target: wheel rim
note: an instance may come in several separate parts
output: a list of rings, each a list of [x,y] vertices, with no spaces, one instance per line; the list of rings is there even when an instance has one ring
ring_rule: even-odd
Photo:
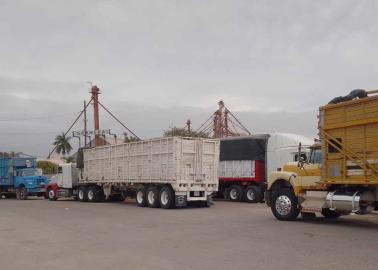
[[[88,198],[89,200],[93,200],[94,196],[94,192],[91,190],[89,190],[88,193]]]
[[[253,189],[249,189],[246,194],[248,199],[248,200],[252,201],[255,200],[256,196],[255,197],[255,193]]]
[[[231,189],[230,192],[230,198],[234,200],[237,199],[238,195],[238,193],[236,189]]]
[[[81,201],[84,197],[84,193],[83,190],[79,190],[79,198]]]
[[[48,194],[50,199],[53,199],[55,196],[55,194],[53,190],[49,190],[49,193]]]
[[[155,196],[154,192],[150,191],[148,194],[148,200],[151,205],[155,202]]]
[[[143,192],[142,191],[138,191],[137,194],[137,202],[141,204],[142,202],[143,204]]]
[[[292,206],[292,203],[289,197],[285,195],[282,195],[277,198],[275,205],[277,211],[280,215],[285,216],[289,214],[291,210]]]
[[[163,205],[167,205],[169,200],[168,198],[169,196],[167,191],[163,191],[161,194],[161,202]]]

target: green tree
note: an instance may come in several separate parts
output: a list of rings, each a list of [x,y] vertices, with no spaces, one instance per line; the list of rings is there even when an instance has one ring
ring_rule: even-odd
[[[66,163],[75,163],[76,161],[76,159],[74,155],[70,156],[65,158]]]
[[[164,131],[164,137],[172,137],[176,136],[183,137],[193,137],[204,138],[208,138],[209,136],[209,134],[201,132],[191,131],[190,132],[187,128],[183,128],[173,127],[168,130]]]
[[[72,149],[72,147],[70,143],[71,137],[67,136],[63,133],[61,134],[56,136],[55,138],[55,142],[53,143],[56,147],[55,151],[59,154],[63,154],[65,157],[65,155],[70,153]]]
[[[52,162],[48,161],[38,161],[37,163],[37,167],[42,169],[44,175],[45,174],[55,174],[57,173],[58,165]]]
[[[132,137],[125,137],[124,142],[125,143],[133,142],[137,142],[141,140],[135,137],[130,136]]]

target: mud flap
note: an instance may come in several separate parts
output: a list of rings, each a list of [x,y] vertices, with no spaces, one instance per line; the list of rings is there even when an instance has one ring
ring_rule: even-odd
[[[268,190],[266,190],[264,194],[264,198],[265,202],[267,205],[268,206],[270,207],[271,205],[270,199],[271,195],[271,192]]]
[[[178,207],[183,207],[187,206],[187,196],[185,195],[176,195],[175,198],[175,206]]]

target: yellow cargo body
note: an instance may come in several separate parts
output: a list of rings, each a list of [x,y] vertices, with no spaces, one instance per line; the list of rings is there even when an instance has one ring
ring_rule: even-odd
[[[374,185],[378,184],[378,95],[356,100],[334,104],[327,105],[320,108],[319,125],[320,137],[322,141],[323,162],[322,167],[322,182],[326,184],[343,184]]]

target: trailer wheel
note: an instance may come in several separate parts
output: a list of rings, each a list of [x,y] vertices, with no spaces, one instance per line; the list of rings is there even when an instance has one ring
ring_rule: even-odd
[[[105,196],[103,188],[99,186],[96,186],[96,201],[99,202],[103,202],[105,200]]]
[[[340,217],[340,214],[338,212],[331,210],[327,208],[323,208],[321,214],[327,219],[335,219]]]
[[[207,200],[203,202],[202,203],[202,207],[208,208],[212,206],[211,205],[215,204],[213,203],[213,199],[211,195],[209,195],[208,197],[207,195]]]
[[[231,201],[236,202],[240,202],[242,200],[243,196],[243,190],[240,186],[236,185],[234,185],[229,188],[228,189],[228,197]]]
[[[165,209],[170,209],[174,207],[175,203],[175,196],[173,191],[169,186],[165,186],[160,190],[159,197],[159,202],[161,207]]]
[[[26,200],[28,197],[27,191],[25,187],[23,186],[22,186],[18,188],[16,192],[16,195],[17,199],[22,200]]]
[[[87,198],[88,202],[95,202],[99,201],[97,199],[97,190],[98,190],[96,186],[90,186],[87,191]]]
[[[88,200],[87,195],[87,188],[83,186],[79,188],[78,193],[78,198],[80,202],[86,202]]]
[[[262,199],[262,195],[261,188],[257,186],[248,186],[245,190],[244,196],[244,200],[249,203],[257,203],[261,201]]]
[[[273,192],[271,207],[274,216],[279,220],[289,221],[294,220],[297,218],[300,212],[298,208],[298,200],[293,191],[293,190],[286,188],[275,191],[274,194]]]
[[[146,194],[146,190],[143,186],[143,188],[138,189],[136,193],[136,201],[139,207],[146,207],[147,205]]]
[[[160,207],[159,198],[159,190],[158,188],[154,186],[150,186],[147,190],[147,203],[148,207],[153,208],[158,208]]]
[[[48,191],[48,199],[51,201],[56,201],[57,199],[57,198],[53,189],[51,188],[49,188]]]

